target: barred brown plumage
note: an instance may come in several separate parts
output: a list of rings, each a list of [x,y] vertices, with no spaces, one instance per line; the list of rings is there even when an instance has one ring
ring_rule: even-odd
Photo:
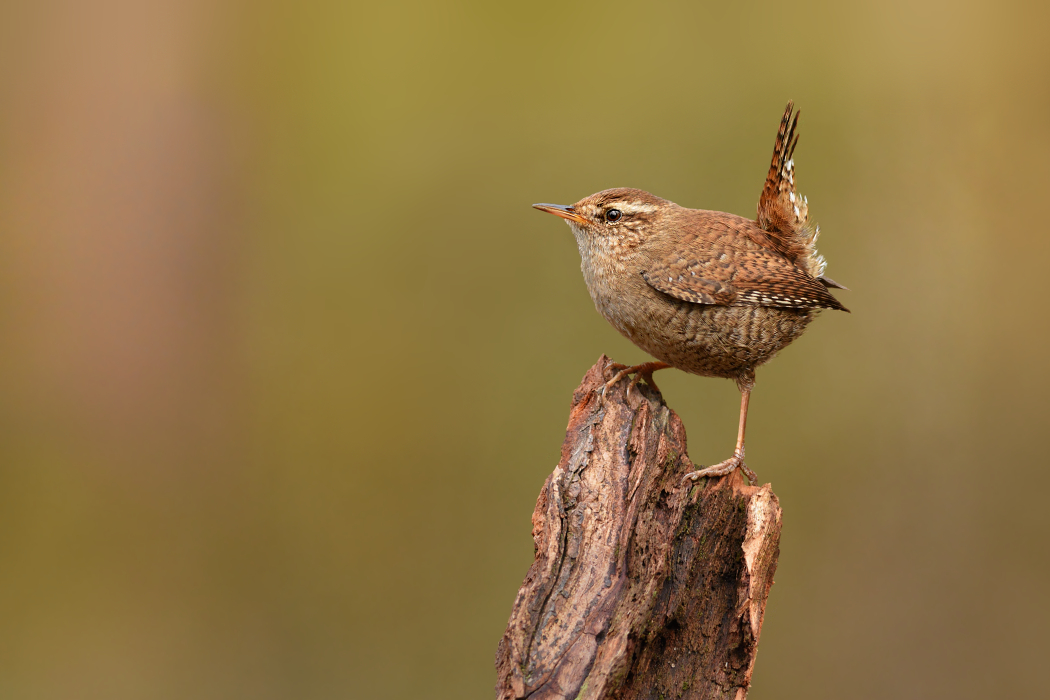
[[[608,391],[627,374],[638,373],[652,383],[652,371],[672,366],[694,374],[735,379],[743,394],[735,455],[721,464],[693,473],[692,477],[724,475],[739,467],[754,481],[755,477],[743,462],[747,407],[755,370],[798,336],[821,309],[847,310],[827,289],[844,287],[822,275],[827,264],[815,248],[820,228],[808,226],[808,200],[795,190],[793,154],[798,141],[798,118],[790,101],[781,120],[771,164],[759,201],[756,221],[722,212],[685,208],[641,190],[626,188],[603,190],[570,206],[539,204],[533,206],[566,219],[576,238],[587,288],[599,312],[623,335],[661,361],[622,369],[607,385]]]

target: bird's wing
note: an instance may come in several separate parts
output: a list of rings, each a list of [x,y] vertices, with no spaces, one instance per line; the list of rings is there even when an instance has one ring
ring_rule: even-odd
[[[680,300],[701,304],[732,306],[742,305],[805,309],[828,308],[849,311],[829,293],[822,282],[812,277],[778,253],[764,249],[741,250],[728,248],[711,251],[692,251],[687,249],[685,254],[668,256],[650,263],[641,274],[646,282],[655,289]]]
[[[757,210],[757,222],[768,238],[768,245],[793,261],[806,254],[816,238],[807,230],[808,216],[808,201],[795,190],[793,154],[798,141],[797,125],[800,112],[793,113],[793,102],[788,101],[777,136],[771,164],[760,198]]]
[[[677,256],[672,259],[665,259],[650,265],[648,269],[641,273],[646,282],[655,289],[678,299],[700,304],[719,305],[731,305],[736,299],[738,291],[729,285],[729,276],[724,268],[712,266],[705,261],[688,256]]]
[[[806,309],[825,308],[849,311],[835,297],[830,294],[822,280],[813,277],[779,254],[767,250],[749,251],[738,260],[732,283],[739,291],[735,303],[777,307]]]

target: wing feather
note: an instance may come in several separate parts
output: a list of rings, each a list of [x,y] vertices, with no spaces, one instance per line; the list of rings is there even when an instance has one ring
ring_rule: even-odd
[[[681,300],[699,304],[734,306],[747,305],[803,309],[829,308],[848,311],[827,289],[821,281],[812,277],[776,252],[765,250],[729,251],[719,258],[713,258],[699,249],[650,264],[642,273],[643,278],[654,289]]]

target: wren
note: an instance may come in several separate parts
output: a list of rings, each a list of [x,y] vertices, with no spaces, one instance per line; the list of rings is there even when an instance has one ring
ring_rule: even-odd
[[[659,361],[628,367],[617,365],[618,373],[605,385],[604,394],[627,375],[636,374],[656,389],[651,373],[671,366],[696,375],[734,379],[741,393],[738,435],[733,456],[719,464],[687,474],[688,479],[726,475],[739,467],[753,484],[758,480],[744,462],[744,440],[749,399],[755,380],[755,370],[801,334],[821,309],[847,310],[827,289],[846,289],[823,274],[827,263],[815,248],[820,228],[808,225],[808,200],[795,192],[793,155],[797,142],[798,115],[789,101],[777,133],[773,157],[753,220],[727,213],[685,208],[639,189],[619,188],[600,191],[570,206],[537,203],[533,207],[566,219],[576,238],[585,282],[597,310],[623,335]]]

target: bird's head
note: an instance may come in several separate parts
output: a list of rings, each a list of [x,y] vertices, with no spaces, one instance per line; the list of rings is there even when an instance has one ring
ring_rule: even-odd
[[[676,205],[642,190],[627,188],[616,188],[602,191],[589,196],[569,206],[540,203],[532,207],[566,219],[573,231],[581,248],[598,246],[633,247],[643,242],[657,230],[661,222]]]

